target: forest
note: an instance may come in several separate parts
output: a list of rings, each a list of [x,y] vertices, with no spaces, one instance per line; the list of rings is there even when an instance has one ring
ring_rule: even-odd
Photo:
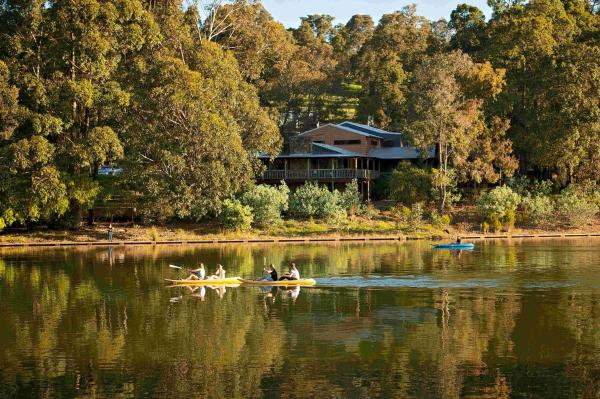
[[[302,16],[297,27],[286,29],[256,0],[189,2],[176,0],[4,0],[0,2],[0,230],[6,226],[45,223],[55,226],[79,227],[90,208],[104,198],[120,195],[136,205],[140,217],[149,222],[175,220],[201,221],[219,214],[227,201],[253,188],[255,175],[264,167],[257,157],[260,152],[277,156],[290,136],[324,123],[352,120],[407,134],[413,144],[425,150],[436,144],[440,163],[429,176],[442,211],[451,205],[456,188],[496,186],[514,175],[552,181],[555,187],[584,187],[593,194],[600,175],[600,3],[596,0],[487,0],[493,11],[489,19],[476,7],[461,3],[445,20],[431,21],[420,15],[416,6],[408,6],[374,21],[367,12],[344,22],[327,15]],[[106,181],[98,172],[103,165],[119,165],[125,172],[121,178]]]

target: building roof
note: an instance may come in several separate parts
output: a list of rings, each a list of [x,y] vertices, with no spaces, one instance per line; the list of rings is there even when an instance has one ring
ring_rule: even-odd
[[[326,153],[346,156],[351,157],[363,157],[364,155],[339,147],[322,143],[313,142],[312,145],[313,146],[312,153]]]
[[[367,156],[354,152],[335,146],[322,143],[317,143],[313,142],[311,148],[311,153],[296,153],[280,154],[275,158],[329,158],[333,157],[340,158],[350,157],[352,158],[359,157],[363,158]],[[272,156],[265,154],[261,154],[258,158],[269,158]]]
[[[346,121],[337,125],[329,124],[320,127],[330,126],[355,133],[363,136],[379,138],[391,143],[392,147],[372,148],[367,155],[357,153],[338,146],[330,145],[322,143],[311,142],[310,152],[302,153],[293,153],[281,154],[275,158],[332,158],[330,157],[341,158],[349,157],[356,158],[374,158],[384,160],[400,160],[417,159],[422,158],[421,152],[415,146],[402,146],[402,141],[403,133],[389,132],[374,127],[353,122]],[[428,159],[435,157],[435,147],[429,149]],[[316,128],[302,133],[298,136],[301,136],[313,132],[320,128]],[[270,156],[261,153],[260,158],[270,158]]]
[[[368,135],[377,137],[387,141],[391,141],[394,146],[400,146],[402,142],[402,138],[405,137],[403,133],[394,132],[390,132],[374,127],[349,121],[345,121],[335,126],[346,128],[356,132],[360,132]]]
[[[343,130],[357,134],[367,137],[380,138],[380,137],[365,131],[360,130],[352,128],[351,126],[345,126],[341,124],[326,124],[310,130],[298,134],[298,136],[303,136],[318,130],[326,126],[330,126]]]
[[[370,149],[368,156],[379,159],[417,159],[422,157],[421,153],[416,147],[410,146],[404,147],[378,148]],[[435,157],[435,148],[431,148],[429,151],[429,158]]]

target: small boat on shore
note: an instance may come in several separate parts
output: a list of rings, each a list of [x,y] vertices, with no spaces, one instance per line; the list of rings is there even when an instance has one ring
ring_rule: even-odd
[[[291,280],[268,281],[266,280],[259,280],[239,279],[243,285],[266,286],[308,286],[315,285],[316,281],[310,277],[309,279]]]
[[[448,243],[444,244],[433,244],[433,248],[438,249],[446,249],[465,250],[470,250],[474,249],[475,244],[471,243]]]
[[[174,284],[175,285],[208,285],[206,286],[215,285],[230,285],[228,284],[238,285],[241,283],[241,279],[238,277],[229,277],[231,278],[217,279],[206,279],[202,280],[196,279],[180,279],[176,280],[172,279],[165,279],[165,280]]]

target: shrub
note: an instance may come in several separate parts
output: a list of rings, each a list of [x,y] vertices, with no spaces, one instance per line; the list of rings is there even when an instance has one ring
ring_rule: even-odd
[[[242,204],[239,200],[228,200],[230,199],[224,201],[222,209],[219,215],[219,219],[226,229],[239,230],[241,231],[249,229],[253,221],[253,215],[250,207]]]
[[[353,215],[361,212],[362,204],[361,196],[357,180],[355,179],[346,185],[344,192],[339,194],[339,205],[351,215]]]
[[[508,210],[505,215],[504,219],[505,225],[505,229],[506,231],[510,231],[515,228],[516,214],[515,210]]]
[[[497,215],[493,214],[489,216],[489,220],[494,232],[500,232],[502,229],[502,223]]]
[[[157,231],[156,227],[152,227],[151,232],[151,237],[154,242],[158,241],[159,237],[158,230]]]
[[[431,200],[432,182],[431,173],[426,169],[421,168],[414,166],[409,162],[401,162],[393,172],[389,179],[388,186],[388,190],[389,199],[409,205],[418,202]]]
[[[577,192],[573,188],[569,187],[563,191],[557,201],[557,212],[559,216],[564,222],[573,227],[579,227],[588,223],[593,219],[598,212],[598,205],[589,197]]]
[[[281,212],[288,210],[288,205],[289,189],[283,181],[281,185],[277,187],[265,185],[256,185],[242,195],[240,199],[242,204],[251,208],[253,216],[253,222],[260,226],[264,226],[281,221]]]
[[[534,196],[530,196],[523,198],[522,205],[524,212],[524,222],[530,225],[543,228],[550,226],[555,218],[555,206],[553,201],[549,196],[543,195],[538,195]]]
[[[490,226],[488,222],[487,221],[485,221],[481,223],[481,228],[484,234],[487,234],[489,232]]]
[[[374,199],[390,199],[389,185],[390,181],[390,174],[385,174],[375,180],[374,185]]]
[[[307,182],[291,194],[289,198],[289,210],[292,215],[302,218],[323,217],[328,217],[335,214],[341,208],[339,205],[339,199],[340,195],[338,191],[331,192],[324,186],[320,186],[315,183]]]
[[[449,215],[445,214],[440,214],[436,211],[432,211],[431,216],[432,224],[436,227],[440,229],[445,228],[449,226],[451,222],[451,218]]]
[[[508,224],[510,222],[514,225],[515,214],[517,207],[521,201],[520,195],[516,193],[508,186],[500,186],[482,194],[478,202],[479,210],[486,220],[490,222],[495,231],[500,231],[502,228],[502,221]]]
[[[412,231],[416,230],[422,225],[423,221],[423,208],[421,203],[416,203],[411,206],[411,208],[403,207],[401,213],[402,211],[402,217],[403,221],[407,224],[408,229]]]

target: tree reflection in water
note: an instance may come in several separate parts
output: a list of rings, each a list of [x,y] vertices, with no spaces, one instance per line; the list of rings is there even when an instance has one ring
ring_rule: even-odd
[[[308,245],[265,245],[165,247],[136,247],[0,250],[0,397],[55,396],[67,397],[118,396],[182,397],[485,397],[594,397],[600,390],[600,289],[598,240],[482,243],[472,254],[430,250],[428,243]],[[302,274],[325,282],[328,276],[393,276],[422,281],[419,286],[307,287],[190,287],[168,288],[163,279],[178,277],[168,263],[194,266],[201,260],[207,265],[224,264],[230,275],[259,276],[265,263],[273,263],[279,268],[295,260]]]

